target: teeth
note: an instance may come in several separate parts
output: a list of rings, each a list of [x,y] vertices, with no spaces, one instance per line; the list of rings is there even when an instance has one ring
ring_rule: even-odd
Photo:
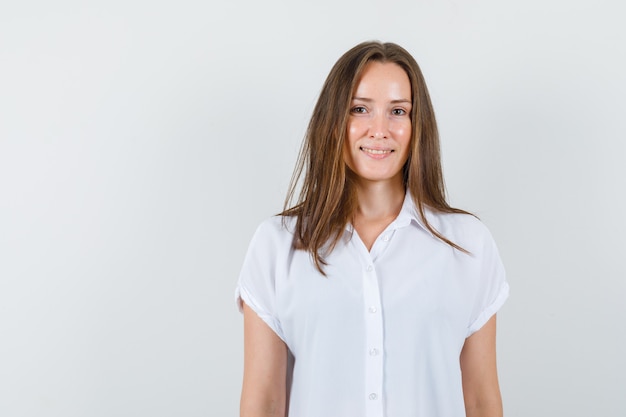
[[[390,153],[393,151],[389,150],[380,150],[364,148],[360,148],[364,151],[368,153],[376,155],[380,155]]]

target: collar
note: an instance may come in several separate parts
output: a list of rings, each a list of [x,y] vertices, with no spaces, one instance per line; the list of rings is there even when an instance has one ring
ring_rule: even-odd
[[[420,216],[417,208],[409,191],[407,189],[401,210],[396,220],[392,223],[394,228],[404,227],[412,223],[423,229],[426,232],[432,236],[432,233],[425,225],[423,220]],[[428,207],[424,207],[424,213],[428,221],[432,224],[431,218],[432,216],[432,212]]]
[[[425,226],[424,221],[420,218],[418,210],[409,191],[407,189],[400,212],[394,221],[387,228],[393,230],[413,224],[423,229],[425,232],[434,237],[431,231]],[[430,224],[432,225],[433,215],[432,211],[428,207],[424,207],[424,213]],[[347,223],[345,230],[351,234],[354,231],[352,223]]]

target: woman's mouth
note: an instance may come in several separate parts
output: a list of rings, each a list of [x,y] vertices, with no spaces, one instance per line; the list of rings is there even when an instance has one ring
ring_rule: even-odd
[[[390,149],[374,149],[370,148],[360,147],[360,151],[361,150],[371,155],[384,155],[389,154],[394,151]]]

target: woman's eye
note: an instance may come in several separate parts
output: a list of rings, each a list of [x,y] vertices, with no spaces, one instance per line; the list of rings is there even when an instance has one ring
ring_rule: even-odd
[[[366,111],[365,107],[361,106],[356,106],[351,109],[352,114],[353,113],[362,114],[362,113],[366,113]]]
[[[407,114],[407,113],[404,109],[398,108],[399,109],[394,109],[392,110],[392,114],[396,116],[399,116]]]

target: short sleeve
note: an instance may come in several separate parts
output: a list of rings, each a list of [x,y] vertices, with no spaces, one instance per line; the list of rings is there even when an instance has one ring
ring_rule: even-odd
[[[468,337],[477,331],[503,306],[509,295],[509,285],[506,279],[505,269],[502,262],[495,242],[488,230],[484,228],[485,233],[482,250],[480,254],[481,260],[477,306],[476,311],[477,313],[468,327]]]
[[[275,219],[270,219],[259,226],[251,240],[240,273],[235,292],[235,297],[239,311],[243,311],[242,301],[246,303],[284,342],[285,340],[281,325],[276,313],[276,266],[280,250],[280,219],[276,225]]]

